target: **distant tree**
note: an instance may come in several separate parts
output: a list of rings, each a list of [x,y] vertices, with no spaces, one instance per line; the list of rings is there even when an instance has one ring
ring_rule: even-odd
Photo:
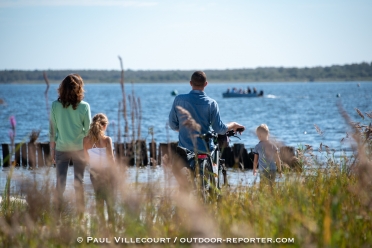
[[[359,80],[372,81],[372,63],[363,62],[358,64],[334,65],[326,67],[285,68],[281,67],[276,68],[272,67],[259,67],[255,69],[241,69],[219,70],[206,70],[209,81],[232,82],[260,82],[264,81],[269,82],[298,81],[343,81],[347,80],[351,81]],[[131,82],[188,82],[193,71],[187,70],[183,71],[179,70],[167,71],[148,71],[140,70],[136,71],[128,69],[125,73],[126,81]],[[65,76],[71,73],[77,73],[81,75],[85,82],[100,82],[115,83],[120,81],[120,70],[46,70],[49,80],[53,82],[61,82]],[[2,70],[0,73],[0,83],[43,82],[43,71],[37,70],[30,71],[18,70]]]

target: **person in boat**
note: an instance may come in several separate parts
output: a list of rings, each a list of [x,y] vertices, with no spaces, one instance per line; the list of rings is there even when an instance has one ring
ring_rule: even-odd
[[[109,123],[106,115],[99,113],[94,116],[91,123],[88,135],[83,141],[84,151],[85,157],[89,164],[90,168],[90,178],[94,189],[96,202],[96,212],[101,224],[105,224],[104,209],[104,205],[106,204],[109,223],[113,224],[115,218],[114,215],[114,203],[115,161],[114,157],[111,137],[105,135],[105,132]]]
[[[236,132],[237,129],[244,128],[244,126],[236,122],[225,123],[221,119],[218,105],[215,100],[206,95],[205,88],[208,84],[206,74],[202,71],[195,71],[191,77],[190,85],[192,89],[188,94],[183,94],[176,96],[169,114],[169,125],[171,129],[178,132],[178,146],[185,148],[190,152],[199,153],[207,153],[212,147],[212,139],[208,144],[196,135],[198,134],[204,134],[213,129],[217,134],[224,134],[229,130],[233,130]],[[182,181],[182,174],[180,172],[184,166],[177,165],[173,165],[173,172],[176,178],[179,176],[181,177],[178,181]],[[187,125],[191,119],[195,120],[195,124],[192,129]],[[184,110],[188,111],[189,116],[186,115]],[[199,128],[195,128],[195,126],[199,126]]]
[[[251,90],[249,86],[247,88],[247,94],[251,94]]]
[[[228,95],[230,92],[230,88],[228,88],[226,92]]]
[[[253,93],[256,94],[257,94],[257,91],[255,87],[253,87]]]
[[[66,186],[67,173],[70,160],[72,160],[74,165],[74,184],[78,217],[82,219],[85,208],[83,180],[86,163],[83,148],[83,138],[88,134],[91,118],[90,106],[87,102],[83,101],[84,95],[84,85],[83,80],[79,74],[69,74],[60,84],[58,90],[58,99],[52,103],[50,118],[50,123],[49,132],[51,155],[54,164],[56,164],[56,202],[58,213],[62,211],[63,196]]]

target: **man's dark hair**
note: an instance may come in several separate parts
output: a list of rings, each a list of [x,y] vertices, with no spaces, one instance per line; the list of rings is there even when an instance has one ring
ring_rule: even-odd
[[[206,74],[202,71],[196,71],[192,74],[191,81],[194,86],[204,86],[204,85],[207,80]]]

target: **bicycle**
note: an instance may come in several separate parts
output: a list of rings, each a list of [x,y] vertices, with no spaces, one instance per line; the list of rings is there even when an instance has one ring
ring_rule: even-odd
[[[229,141],[229,137],[236,137],[240,139],[233,130],[232,130],[223,135],[220,135],[212,131],[198,136],[208,144],[210,139],[212,139],[214,145],[211,151],[204,153],[199,153],[195,155],[193,152],[181,147],[177,147],[176,153],[186,161],[187,161],[187,167],[191,173],[192,177],[189,181],[191,181],[193,187],[201,196],[204,203],[209,203],[217,201],[221,198],[221,190],[224,185],[227,185],[227,176],[225,164],[225,160],[221,158],[223,149],[228,146]],[[238,129],[237,132],[243,132],[245,129]]]

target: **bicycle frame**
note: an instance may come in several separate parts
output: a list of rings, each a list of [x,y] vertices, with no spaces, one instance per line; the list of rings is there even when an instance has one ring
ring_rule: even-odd
[[[220,197],[221,191],[223,185],[227,184],[226,171],[224,174],[224,161],[221,157],[221,150],[217,141],[218,134],[214,134],[211,138],[213,138],[213,142],[214,146],[210,152],[197,155],[198,159],[197,160],[200,164],[195,167],[200,169],[198,174],[202,177],[201,183],[201,187],[204,191],[202,197],[203,195],[204,202],[208,202],[208,198],[211,198],[210,200],[216,200]],[[209,191],[209,197],[205,193],[206,187]],[[208,143],[208,137],[204,140]]]
[[[208,148],[207,153],[203,153],[195,154],[195,165],[194,169],[191,163],[190,163],[188,168],[193,175],[193,186],[200,192],[204,202],[206,203],[213,202],[220,198],[222,186],[227,184],[227,180],[226,171],[224,165],[224,159],[221,159],[221,155],[222,153],[219,140],[218,139],[218,134],[210,132],[199,136],[206,142],[206,148],[210,138],[213,138],[213,143],[214,145],[210,152]],[[237,137],[233,131],[226,132],[226,137],[232,136]]]

